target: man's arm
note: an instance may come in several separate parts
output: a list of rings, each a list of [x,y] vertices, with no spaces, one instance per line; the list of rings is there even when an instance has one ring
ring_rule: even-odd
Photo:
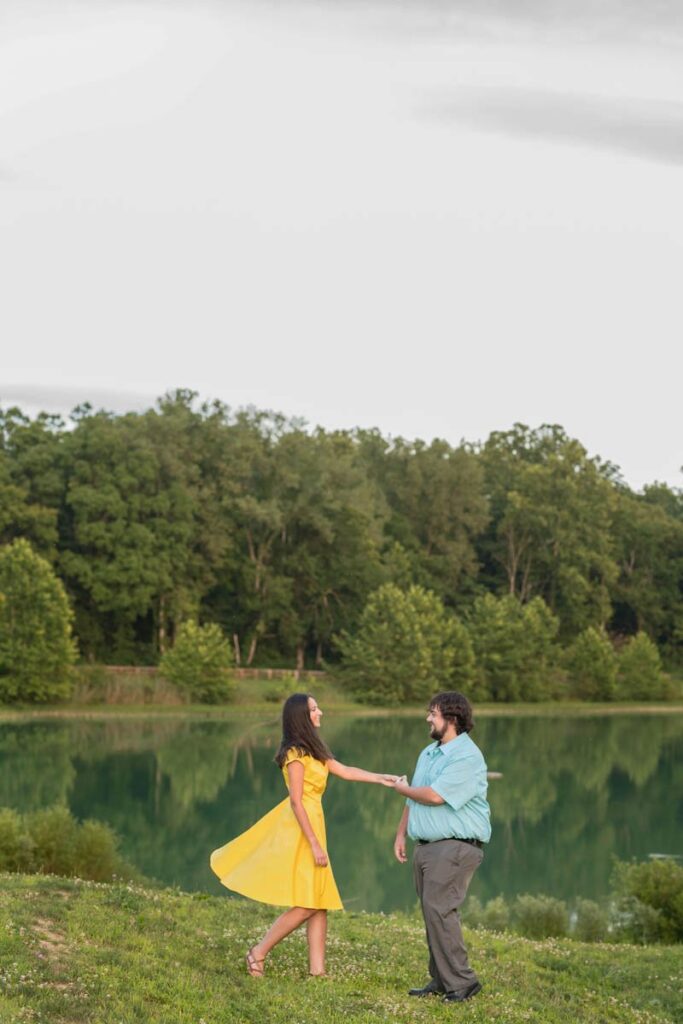
[[[399,779],[394,785],[395,791],[401,795],[406,797],[418,803],[433,806],[444,804],[445,801],[435,790],[428,786],[415,787],[408,785],[404,779]]]

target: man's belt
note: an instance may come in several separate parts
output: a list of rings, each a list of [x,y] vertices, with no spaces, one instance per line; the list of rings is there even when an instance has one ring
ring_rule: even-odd
[[[419,844],[424,845],[435,842],[450,841],[455,841],[467,843],[481,849],[483,848],[484,844],[481,840],[474,838],[450,837],[445,837],[438,840],[427,840],[419,839],[415,841]]]

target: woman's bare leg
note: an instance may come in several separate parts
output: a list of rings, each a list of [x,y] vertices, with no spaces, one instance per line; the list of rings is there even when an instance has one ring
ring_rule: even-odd
[[[286,911],[276,919],[264,937],[252,947],[251,952],[255,960],[264,960],[273,947],[317,912],[313,909],[294,907]]]
[[[318,976],[325,974],[325,958],[327,927],[327,912],[323,910],[318,910],[309,917],[307,923],[307,937],[309,957],[309,974]]]

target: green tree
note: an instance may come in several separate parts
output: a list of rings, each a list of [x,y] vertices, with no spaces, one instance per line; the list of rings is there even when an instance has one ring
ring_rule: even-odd
[[[61,489],[61,472],[58,431],[61,421],[56,418],[42,415],[32,424],[17,408],[0,410],[0,543],[8,543],[19,536],[28,539],[37,552],[52,560],[56,557],[57,541],[57,526]]]
[[[662,669],[661,659],[658,649],[645,632],[639,632],[620,650],[618,657],[618,668],[617,691],[619,698],[623,700],[665,700],[669,695],[669,682]]]
[[[534,430],[518,423],[510,432],[494,432],[479,451],[491,497],[492,523],[479,544],[487,578],[495,589],[515,596],[525,603],[535,596],[541,596],[559,618],[562,635],[568,639],[590,625],[603,626],[610,615],[609,586],[617,574],[610,531],[614,498],[614,468],[589,457],[579,442],[568,437],[560,426],[546,426]]]
[[[353,636],[344,633],[336,639],[342,658],[342,674],[358,699],[373,703],[403,702],[425,700],[441,689],[468,689],[474,674],[474,660],[467,630],[442,604],[436,595],[415,585],[404,592],[393,584],[385,584],[371,595],[362,614],[359,627]]]
[[[613,525],[614,542],[619,572],[611,587],[613,609],[610,631],[623,634],[632,634],[644,629],[665,650],[673,661],[679,661],[683,650],[683,602],[679,583],[683,575],[683,494],[660,484],[645,488],[643,495],[637,495],[626,489],[619,489]]]
[[[160,671],[165,677],[193,700],[205,703],[216,703],[228,700],[232,694],[234,687],[230,674],[232,662],[232,651],[219,626],[213,622],[202,626],[191,620],[187,620],[179,628],[173,647],[164,654],[160,663]]]
[[[381,522],[373,489],[369,487],[351,438],[343,432],[330,434],[317,430],[313,436],[300,432],[291,432],[281,439],[277,451],[278,462],[289,469],[289,483],[283,498],[283,512],[286,524],[277,546],[276,559],[283,576],[289,581],[290,605],[280,622],[280,634],[286,646],[295,645],[298,668],[304,668],[304,652],[307,647],[314,647],[316,664],[321,665],[324,650],[329,650],[334,632],[355,627],[369,593],[381,583],[379,548]]]
[[[611,701],[615,696],[617,673],[617,657],[608,637],[604,631],[588,626],[576,639],[564,654],[563,663],[568,672],[571,694],[583,700],[598,701]]]
[[[279,555],[279,544],[286,538],[288,525],[287,500],[290,469],[278,457],[279,440],[292,426],[282,417],[249,411],[238,414],[227,441],[232,477],[232,487],[226,503],[235,539],[235,547],[224,578],[209,596],[206,606],[233,636],[239,659],[251,666],[261,642],[276,639],[281,621],[291,607],[291,581],[284,572]],[[292,633],[299,632],[298,624]]]
[[[511,701],[539,701],[556,696],[553,672],[556,668],[557,654],[555,643],[558,630],[558,620],[541,598],[535,598],[525,605],[511,595],[499,598],[489,594],[476,599],[467,618],[467,625],[473,646],[477,668],[477,682],[473,696],[478,700]]]
[[[448,606],[460,606],[472,590],[479,566],[474,542],[488,521],[488,509],[482,468],[477,458],[463,446],[455,448],[439,438],[428,444],[421,441],[385,440],[375,431],[358,431],[355,435],[368,477],[379,487],[387,509],[384,537],[385,564],[393,582],[403,585],[415,583],[436,592]]]
[[[73,683],[71,669],[76,659],[76,646],[71,634],[72,614],[64,588],[47,561],[36,554],[26,540],[20,539],[0,550],[0,699],[37,702],[63,699],[70,694]]]
[[[77,627],[88,653],[99,654],[106,651],[120,660],[152,660],[165,648],[177,625],[187,616],[196,615],[203,596],[218,576],[230,543],[228,518],[222,510],[221,475],[216,468],[216,458],[206,451],[207,435],[223,424],[223,409],[193,409],[194,394],[179,392],[160,401],[158,409],[116,418],[107,413],[78,412],[76,426],[69,439],[69,468],[64,511],[64,542],[59,562],[78,609]]]

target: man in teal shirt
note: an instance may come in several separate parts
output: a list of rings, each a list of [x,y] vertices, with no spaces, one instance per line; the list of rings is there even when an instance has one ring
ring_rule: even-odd
[[[481,992],[481,985],[469,964],[460,924],[459,911],[474,873],[483,859],[483,847],[491,837],[490,812],[487,800],[487,767],[480,750],[469,737],[473,724],[471,705],[464,696],[454,691],[437,694],[430,702],[427,720],[433,742],[420,753],[411,785],[404,777],[395,784],[396,791],[407,798],[395,840],[394,852],[401,864],[406,862],[406,833],[415,841],[414,860],[414,878],[424,917],[430,956],[429,962],[430,982],[422,988],[409,990],[412,996],[442,995],[444,1002],[461,1002]]]

